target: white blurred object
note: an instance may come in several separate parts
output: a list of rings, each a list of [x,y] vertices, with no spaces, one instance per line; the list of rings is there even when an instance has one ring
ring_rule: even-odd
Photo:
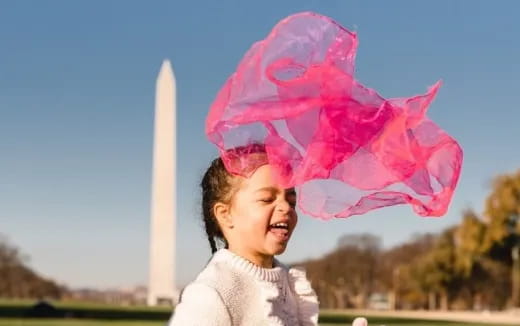
[[[368,324],[368,322],[366,318],[360,317],[356,317],[358,318],[355,318],[352,324],[352,326],[367,326]]]

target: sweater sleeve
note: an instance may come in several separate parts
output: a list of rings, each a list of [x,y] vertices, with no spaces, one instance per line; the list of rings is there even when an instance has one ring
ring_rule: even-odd
[[[220,296],[216,290],[206,284],[198,283],[192,283],[185,288],[180,301],[175,308],[174,312],[169,322],[168,326],[228,326],[232,325],[229,313]]]

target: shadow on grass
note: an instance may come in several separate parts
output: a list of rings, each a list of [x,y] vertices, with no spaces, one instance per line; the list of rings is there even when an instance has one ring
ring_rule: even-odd
[[[149,310],[140,308],[132,309],[105,308],[79,307],[62,307],[56,308],[51,305],[43,305],[39,303],[33,306],[21,305],[14,305],[4,306],[0,305],[0,316],[6,318],[70,318],[87,319],[110,320],[145,320],[150,321],[159,320],[164,321],[170,318],[172,312],[166,311]]]

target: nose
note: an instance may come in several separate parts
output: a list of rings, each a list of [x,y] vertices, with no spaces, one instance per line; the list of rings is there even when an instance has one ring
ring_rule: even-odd
[[[277,211],[284,213],[288,213],[290,211],[291,207],[291,206],[287,200],[288,199],[282,198],[284,199],[280,199],[277,205]]]

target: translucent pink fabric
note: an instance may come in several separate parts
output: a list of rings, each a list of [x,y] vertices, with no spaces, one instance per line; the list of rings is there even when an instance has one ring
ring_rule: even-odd
[[[227,168],[231,173],[246,176],[263,164],[270,163],[277,179],[283,187],[297,187],[299,208],[306,214],[325,219],[362,214],[380,207],[409,203],[420,216],[441,216],[446,212],[459,177],[462,161],[462,151],[457,142],[428,118],[426,112],[440,85],[436,83],[426,94],[408,98],[386,99],[357,82],[353,77],[357,42],[356,35],[324,16],[308,12],[290,16],[277,24],[267,38],[253,45],[218,94],[210,109],[206,123],[206,135],[218,148]],[[263,151],[268,155],[251,155]]]

